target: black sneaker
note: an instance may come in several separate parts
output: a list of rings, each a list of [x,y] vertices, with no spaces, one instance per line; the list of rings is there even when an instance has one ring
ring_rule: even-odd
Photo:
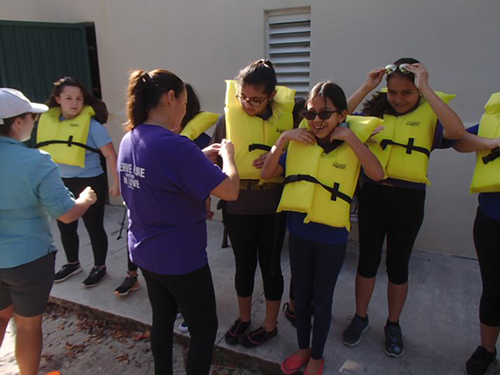
[[[355,315],[352,319],[350,324],[345,330],[343,334],[343,344],[350,346],[356,346],[360,342],[362,334],[368,329],[369,325],[369,320],[368,315],[365,320],[357,315]]]
[[[296,327],[295,316],[295,315],[294,311],[290,310],[290,306],[289,303],[285,303],[283,306],[283,311],[286,318],[292,325],[294,327]]]
[[[491,363],[496,363],[496,347],[494,353],[489,353],[483,346],[478,346],[476,350],[469,359],[466,363],[465,372],[468,375],[484,375]]]
[[[225,335],[225,341],[230,345],[235,345],[239,342],[239,337],[247,330],[250,325],[250,321],[248,322],[243,322],[239,319],[237,319],[234,323],[233,325]]]
[[[397,358],[403,354],[404,350],[404,346],[402,337],[401,326],[397,325],[386,324],[384,329],[385,335],[385,346],[384,351],[386,355]]]
[[[240,344],[247,348],[251,348],[259,346],[265,343],[277,335],[278,331],[277,327],[271,332],[266,331],[264,327],[261,327],[257,329],[246,334],[240,336],[239,340]]]
[[[82,269],[79,263],[75,263],[77,264],[67,264],[63,265],[59,271],[55,274],[54,278],[54,282],[57,283],[64,281],[72,276],[82,272]]]
[[[130,274],[125,277],[125,278],[120,286],[115,289],[114,294],[121,297],[123,296],[127,296],[130,292],[133,292],[139,289],[140,289],[140,284],[139,284],[137,276],[131,276]]]
[[[83,286],[87,288],[91,288],[97,286],[107,275],[106,269],[105,267],[103,268],[98,266],[94,266],[91,270],[89,276],[82,282]]]

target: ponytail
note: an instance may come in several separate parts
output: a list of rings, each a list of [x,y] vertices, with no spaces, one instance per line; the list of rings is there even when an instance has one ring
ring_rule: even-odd
[[[127,110],[128,120],[126,124],[126,130],[129,131],[133,129],[137,126],[145,122],[151,109],[157,107],[163,94],[173,90],[177,99],[183,93],[184,87],[183,81],[173,73],[167,70],[162,70],[158,69],[150,72],[139,70],[132,71],[130,75],[127,91]]]
[[[273,65],[270,60],[260,59],[250,64],[246,67],[241,70],[236,78],[240,86],[248,85],[255,86],[263,86],[264,90],[266,94],[270,94],[276,89],[277,81],[276,73]]]

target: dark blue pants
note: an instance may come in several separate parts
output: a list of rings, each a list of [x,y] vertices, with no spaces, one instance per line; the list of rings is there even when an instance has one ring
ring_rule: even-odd
[[[333,295],[336,283],[346,255],[346,244],[332,245],[313,242],[294,235],[290,233],[289,245],[291,270],[294,287],[295,312],[298,343],[300,349],[312,348],[311,357],[318,360],[323,357],[323,353],[331,322]],[[314,306],[314,324],[312,334],[312,346],[310,341],[311,329],[311,306]]]

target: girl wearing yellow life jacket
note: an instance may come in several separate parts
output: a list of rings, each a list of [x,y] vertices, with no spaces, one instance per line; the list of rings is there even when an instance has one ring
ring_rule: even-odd
[[[90,94],[81,82],[73,78],[65,77],[55,82],[51,96],[47,102],[49,111],[41,116],[36,135],[37,147],[49,152],[58,165],[65,185],[77,197],[88,185],[94,189],[99,199],[82,217],[89,234],[94,255],[94,265],[88,277],[83,281],[83,285],[88,288],[96,286],[107,274],[105,264],[108,247],[107,235],[103,226],[105,204],[108,193],[106,177],[100,163],[100,152],[105,157],[108,169],[114,178],[109,188],[109,195],[119,196],[119,189],[116,163],[117,155],[107,129],[101,124],[107,121],[108,113],[104,103]],[[61,239],[68,262],[55,275],[54,282],[61,282],[82,271],[79,260],[78,220],[68,224],[58,221]]]
[[[481,343],[466,363],[466,374],[471,375],[484,375],[491,363],[495,361],[496,353],[496,345],[500,331],[500,238],[498,234],[500,230],[500,92],[492,94],[485,107],[485,112],[481,119],[480,124],[467,129],[467,133],[452,146],[459,152],[476,152],[476,166],[471,185],[471,192],[479,193],[479,204],[476,214],[473,231],[474,242],[479,263],[483,287],[479,309]]]
[[[235,257],[236,270],[235,287],[238,299],[239,317],[225,335],[225,341],[232,346],[239,343],[247,347],[253,347],[263,344],[277,335],[277,320],[283,289],[283,279],[280,262],[280,255],[285,233],[285,218],[276,212],[282,190],[282,177],[265,183],[260,180],[260,171],[268,151],[283,131],[293,128],[292,114],[295,91],[277,84],[276,74],[272,63],[267,60],[258,60],[241,70],[236,79],[227,82],[225,115],[219,119],[211,141],[218,144],[224,138],[231,140],[235,148],[235,160],[240,178],[240,191],[238,201],[225,203],[224,220]],[[262,326],[252,331],[246,332],[250,326],[252,297],[257,261],[260,265],[266,301],[266,317]]]
[[[428,159],[432,149],[450,147],[448,140],[458,140],[465,131],[462,121],[446,103],[454,96],[434,92],[428,84],[428,72],[422,64],[411,58],[402,58],[384,68],[376,68],[369,73],[365,82],[348,100],[350,114],[358,105],[382,80],[387,73],[387,89],[374,94],[364,105],[363,112],[367,115],[383,118],[383,127],[371,138],[370,147],[384,167],[384,180],[376,184],[365,175],[359,195],[359,257],[355,288],[356,296],[356,314],[343,334],[343,344],[350,346],[356,346],[369,325],[367,310],[375,285],[377,270],[381,260],[383,242],[387,235],[387,249],[386,262],[388,278],[388,317],[385,329],[385,353],[393,358],[403,355],[404,347],[399,319],[405,303],[408,289],[408,269],[411,252],[424,217],[425,187],[428,183],[427,174]]]
[[[286,171],[285,186],[278,210],[288,210],[288,219],[290,262],[294,286],[295,318],[299,350],[284,360],[280,368],[284,374],[293,374],[306,365],[305,374],[322,374],[324,365],[323,352],[331,321],[332,302],[335,285],[345,257],[350,215],[349,206],[356,186],[361,164],[368,176],[374,180],[380,180],[383,176],[383,169],[374,154],[363,144],[380,123],[380,119],[355,116],[347,117],[347,102],[343,90],[333,82],[319,82],[310,92],[307,99],[307,108],[304,115],[308,123],[303,122],[300,128],[283,132],[267,157],[261,172],[262,179],[270,179],[281,175]],[[314,305],[314,323],[311,343],[311,305]]]

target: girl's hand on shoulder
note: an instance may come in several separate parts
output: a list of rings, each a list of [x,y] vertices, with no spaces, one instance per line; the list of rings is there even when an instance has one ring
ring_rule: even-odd
[[[299,129],[294,129],[285,131],[282,135],[282,138],[288,141],[297,141],[306,144],[312,145],[316,144],[316,138],[314,134],[311,130],[303,128],[297,128]]]
[[[382,125],[380,126],[379,126],[372,132],[370,136],[366,142],[369,143],[374,143],[378,142],[373,138],[375,136],[384,130],[386,128]]]
[[[420,91],[424,88],[428,88],[428,78],[429,74],[424,65],[420,63],[416,63],[414,64],[408,64],[406,65],[406,69],[415,75],[415,85]]]
[[[356,137],[352,131],[349,129],[350,128],[337,126],[332,132],[330,136],[330,142],[334,141],[335,140],[340,140],[348,142],[353,138],[351,137]]]
[[[383,78],[385,73],[385,69],[381,67],[379,67],[370,71],[367,76],[364,84],[366,88],[368,88],[370,91],[376,88],[381,82]]]

